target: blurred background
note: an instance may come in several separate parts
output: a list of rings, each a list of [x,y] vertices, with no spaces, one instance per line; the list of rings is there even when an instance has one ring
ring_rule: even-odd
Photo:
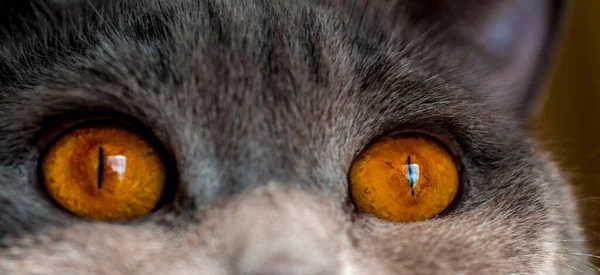
[[[560,55],[554,71],[549,80],[542,107],[535,120],[536,130],[539,137],[546,149],[554,153],[554,157],[571,178],[577,192],[577,198],[583,211],[583,220],[587,237],[590,241],[590,253],[600,255],[600,27],[600,0],[580,0],[572,2],[568,25],[561,44]],[[600,257],[589,256],[591,260],[596,266],[600,266]]]

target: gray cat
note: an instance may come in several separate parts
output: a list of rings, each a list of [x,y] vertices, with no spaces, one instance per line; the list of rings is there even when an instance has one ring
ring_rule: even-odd
[[[595,268],[579,255],[585,252],[573,196],[559,170],[528,136],[528,118],[535,106],[536,93],[553,50],[564,4],[560,1],[514,0],[453,1],[449,0],[295,0],[155,0],[27,2],[14,0],[0,3],[0,185],[0,274],[494,274],[544,274],[593,273]],[[135,219],[108,222],[88,219],[72,214],[50,197],[40,178],[40,160],[59,134],[85,121],[97,120],[122,122],[150,135],[163,150],[167,174],[163,197],[151,213]],[[359,153],[382,137],[409,131],[438,139],[456,159],[461,187],[451,205],[432,218],[416,222],[394,222],[358,210],[349,190],[348,172]]]

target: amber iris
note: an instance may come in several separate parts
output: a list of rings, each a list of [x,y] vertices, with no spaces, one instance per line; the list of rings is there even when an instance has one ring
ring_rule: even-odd
[[[459,189],[459,177],[457,167],[451,154],[440,144],[435,140],[423,135],[397,135],[383,138],[373,144],[359,155],[352,165],[350,172],[350,187],[353,199],[358,209],[362,211],[384,219],[399,222],[412,222],[425,220],[431,218],[445,210],[453,201]]]
[[[53,143],[41,160],[40,175],[47,192],[53,197],[56,202],[69,211],[82,217],[100,220],[120,220],[131,219],[143,216],[152,211],[159,201],[165,185],[166,169],[160,154],[146,139],[123,126],[107,125],[90,125],[74,129],[63,135]]]

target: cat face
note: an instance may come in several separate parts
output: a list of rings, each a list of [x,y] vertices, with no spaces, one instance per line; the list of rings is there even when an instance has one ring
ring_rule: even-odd
[[[0,274],[148,274],[544,274],[588,272],[584,264],[570,253],[583,251],[582,247],[568,247],[564,240],[580,239],[576,212],[569,189],[560,173],[527,135],[524,120],[533,101],[533,92],[553,41],[555,14],[562,6],[551,1],[484,1],[477,4],[452,1],[180,1],[112,1],[34,5],[22,18],[5,17],[0,52]],[[99,120],[124,124],[132,131],[146,133],[163,151],[168,195],[152,213],[131,221],[105,222],[76,217],[55,201],[41,182],[40,163],[54,139],[78,124]],[[456,163],[461,188],[451,205],[436,217],[417,222],[393,222],[357,210],[350,192],[348,173],[360,153],[385,136],[418,133],[441,142]]]

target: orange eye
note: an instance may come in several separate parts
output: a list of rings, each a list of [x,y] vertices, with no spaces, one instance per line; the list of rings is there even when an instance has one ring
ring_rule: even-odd
[[[350,172],[350,188],[353,199],[358,209],[362,211],[384,219],[400,222],[412,222],[425,220],[433,217],[447,208],[455,198],[459,187],[459,179],[457,167],[452,157],[446,149],[436,141],[422,135],[399,135],[384,138],[376,142],[359,155],[352,165]]]
[[[99,220],[120,220],[137,218],[148,214],[159,202],[165,185],[166,175],[166,168],[158,151],[139,135],[122,126],[100,125],[75,128],[54,142],[41,160],[40,175],[47,191],[62,207],[79,216]]]

